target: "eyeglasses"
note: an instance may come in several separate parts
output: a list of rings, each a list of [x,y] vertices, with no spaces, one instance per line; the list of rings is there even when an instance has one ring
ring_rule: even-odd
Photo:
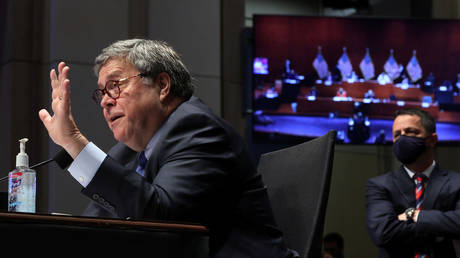
[[[139,73],[139,74],[117,80],[110,80],[106,82],[104,89],[98,89],[94,90],[92,97],[96,104],[100,105],[101,102],[104,95],[107,94],[110,98],[114,99],[118,99],[120,95],[121,90],[120,89],[120,85],[124,83],[128,80],[139,76],[144,78],[145,74],[143,73]]]

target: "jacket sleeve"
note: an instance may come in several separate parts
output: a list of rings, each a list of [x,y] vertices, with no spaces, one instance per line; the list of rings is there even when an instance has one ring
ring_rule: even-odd
[[[437,199],[437,205],[439,209],[432,209],[426,210],[422,209],[419,214],[416,224],[416,231],[420,234],[434,234],[435,236],[439,236],[459,239],[460,237],[460,181],[443,186],[442,192]]]
[[[240,190],[242,179],[238,177],[256,171],[249,168],[249,163],[242,161],[244,155],[240,155],[240,146],[234,146],[232,137],[214,120],[209,117],[201,115],[190,115],[182,119],[181,124],[168,131],[161,144],[162,153],[159,157],[158,162],[159,169],[153,183],[159,189],[149,201],[145,214],[150,217],[185,220],[200,220],[211,217],[215,214],[222,214],[230,207],[234,207]]]
[[[132,169],[127,168],[109,156],[104,161],[93,179],[82,192],[108,210],[123,218],[129,217],[133,219],[145,218],[190,221],[198,222],[204,216],[213,216],[208,211],[215,209],[225,208],[235,195],[232,187],[233,177],[229,174],[237,174],[239,161],[229,138],[224,129],[205,116],[190,116],[172,129],[168,129],[165,136],[157,149],[158,153],[153,154],[158,164],[154,166],[156,175],[152,182],[148,182],[145,178],[139,175]]]
[[[394,204],[392,203],[390,191],[381,184],[382,178],[369,179],[366,186],[367,190],[366,196],[367,200],[366,206],[367,212],[367,229],[372,241],[378,246],[383,246],[406,243],[413,241],[415,234],[415,224],[410,221],[402,221],[398,220],[398,214],[395,209]]]

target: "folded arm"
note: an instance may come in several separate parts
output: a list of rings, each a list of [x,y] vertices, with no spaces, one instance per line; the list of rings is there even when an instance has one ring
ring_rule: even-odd
[[[367,202],[366,206],[367,210],[367,226],[370,237],[375,244],[379,246],[395,244],[399,244],[412,241],[415,235],[415,224],[410,221],[403,221],[399,219],[393,203],[392,203],[390,194],[388,190],[371,179],[367,184]]]
[[[416,232],[423,234],[433,234],[439,236],[460,239],[460,196],[457,194],[453,194],[451,198],[455,197],[458,200],[455,200],[455,206],[453,210],[442,211],[440,210],[421,210],[419,214],[418,219],[416,223]],[[442,201],[447,201],[445,200],[439,200]]]

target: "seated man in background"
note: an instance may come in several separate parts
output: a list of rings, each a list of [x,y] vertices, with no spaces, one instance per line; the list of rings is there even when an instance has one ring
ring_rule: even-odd
[[[440,257],[447,258],[456,256],[452,239],[460,239],[460,174],[442,169],[434,159],[434,152],[437,141],[435,122],[432,116],[423,110],[414,109],[397,110],[393,126],[393,146],[394,154],[403,165],[400,169],[370,179],[367,184],[367,223],[368,231],[373,242],[380,248],[379,257]]]
[[[323,258],[344,258],[344,240],[341,234],[340,234],[336,232],[332,232],[327,234],[326,234],[323,239]]]
[[[95,60],[94,70],[98,78],[98,87],[93,94],[93,99],[101,108],[106,121],[118,143],[106,154],[80,132],[71,114],[69,68],[62,61],[58,66],[58,75],[54,69],[50,73],[52,89],[52,117],[44,108],[38,113],[53,141],[64,148],[74,159],[68,171],[84,188],[81,192],[93,200],[84,215],[106,217],[184,221],[199,223],[209,228],[210,257],[293,257],[296,253],[286,248],[273,217],[266,189],[260,176],[251,162],[250,155],[243,141],[226,122],[215,115],[198,99],[192,96],[194,89],[190,73],[172,47],[161,41],[134,39],[116,42],[104,49]]]

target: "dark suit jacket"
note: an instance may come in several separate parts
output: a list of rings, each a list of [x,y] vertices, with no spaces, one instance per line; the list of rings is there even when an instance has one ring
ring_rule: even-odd
[[[177,108],[164,125],[159,139],[147,164],[145,178],[135,172],[137,154],[119,142],[111,151],[92,180],[82,193],[94,200],[83,215],[140,219],[150,218],[154,219],[195,222],[200,223],[209,229],[210,243],[210,253],[212,257],[288,257],[293,254],[284,245],[281,233],[277,228],[273,217],[266,189],[260,176],[253,165],[244,142],[224,121],[213,114],[209,108],[196,98],[192,97]]]
[[[413,257],[417,251],[423,251],[432,257],[456,257],[451,239],[460,239],[460,174],[455,172],[443,170],[436,165],[427,183],[423,205],[416,223],[409,221],[399,221],[397,217],[409,207],[415,207],[415,184],[402,167],[398,170],[370,179],[367,185],[367,223],[368,231],[373,242],[380,247],[379,257]]]

